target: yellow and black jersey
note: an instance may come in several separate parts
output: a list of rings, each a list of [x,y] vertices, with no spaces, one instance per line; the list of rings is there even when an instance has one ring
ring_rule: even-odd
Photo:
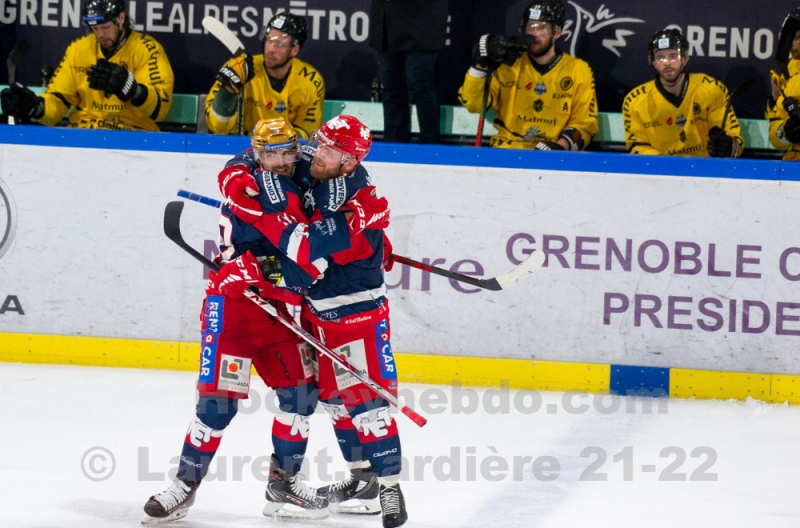
[[[701,73],[691,73],[686,76],[681,97],[667,93],[656,79],[634,88],[624,99],[622,111],[626,137],[626,146],[629,152],[639,154],[656,154],[709,157],[707,147],[710,128],[721,127],[726,105],[728,90],[720,81]],[[731,107],[723,130],[739,144],[738,153],[742,152],[744,145],[740,125]]]
[[[257,55],[253,57],[254,69],[254,78],[245,85],[244,94],[244,110],[243,131],[246,135],[250,135],[255,124],[261,119],[282,117],[292,124],[299,137],[307,138],[322,124],[325,94],[325,86],[322,76],[313,66],[296,58],[291,59],[291,68],[282,91],[276,92],[271,86],[262,55]],[[205,117],[209,132],[216,134],[235,134],[237,129],[237,117],[235,111],[232,116],[223,116],[214,111],[212,104],[219,90],[224,89],[218,79],[212,87],[206,101],[205,110]]]
[[[573,128],[579,132],[584,148],[598,132],[597,107],[593,75],[588,63],[564,53],[559,53],[556,63],[543,73],[537,71],[526,52],[512,66],[502,65],[493,74],[486,110],[497,109],[494,123],[499,132],[491,138],[490,144],[495,147],[532,149],[541,140],[556,142],[564,128]],[[465,77],[464,85],[459,89],[459,100],[470,112],[480,113],[485,80],[479,71],[471,68]]]
[[[93,34],[88,34],[70,43],[43,96],[45,114],[37,121],[46,125],[55,125],[69,112],[69,122],[71,127],[111,129],[159,131],[156,122],[163,120],[171,108],[174,82],[173,71],[163,47],[149,35],[132,31],[123,45],[108,61],[126,68],[133,73],[136,82],[147,88],[147,99],[139,106],[133,105],[131,101],[123,102],[117,97],[89,87],[87,69],[97,63],[98,59],[105,58],[99,43]]]
[[[783,125],[789,117],[783,105],[785,97],[792,97],[800,102],[800,61],[793,59],[789,61],[788,68],[790,78],[787,80],[781,76],[778,81],[779,86],[783,92],[778,98],[774,106],[768,105],[765,117],[769,122],[769,139],[771,144],[778,149],[788,149],[783,158],[785,160],[800,160],[800,145],[790,143],[783,135]]]

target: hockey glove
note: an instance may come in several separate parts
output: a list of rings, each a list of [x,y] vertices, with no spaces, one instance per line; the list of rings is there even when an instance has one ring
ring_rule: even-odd
[[[478,42],[473,49],[473,65],[483,68],[496,68],[503,64],[509,65],[513,65],[521,53],[528,47],[514,39],[501,35],[494,35],[486,34],[481,36]]]
[[[542,141],[537,142],[534,148],[537,150],[546,151],[561,151],[566,150],[558,143],[545,140],[540,140]]]
[[[274,286],[265,280],[259,263],[249,250],[245,254],[223,265],[217,273],[210,270],[208,288],[218,291],[224,296],[233,297],[241,296],[251,285],[259,289],[266,288],[270,289]]]
[[[254,78],[254,68],[252,55],[244,53],[227,62],[219,71],[214,78],[220,81],[223,86],[229,89],[235,94],[239,94],[245,84]]]
[[[372,194],[375,190],[375,186],[369,186],[358,191],[340,210],[345,212],[348,220],[348,229],[353,236],[360,233],[365,229],[384,229],[389,226],[390,212],[388,205],[388,201],[384,198],[377,198]]]
[[[800,143],[800,119],[793,116],[786,120],[783,126],[784,135],[786,139],[792,144],[796,144]]]
[[[14,83],[10,87],[5,89],[0,92],[0,103],[4,115],[13,116],[20,120],[27,119],[35,120],[41,117],[44,113],[44,101],[31,90],[18,83]]]
[[[383,265],[384,269],[388,272],[392,271],[394,264],[394,260],[391,259],[390,256],[393,251],[392,245],[388,237],[384,231],[383,238]]]
[[[738,143],[718,126],[713,126],[709,132],[709,140],[707,146],[708,152],[711,157],[735,157],[738,153]]]
[[[260,203],[253,198],[259,194],[259,189],[253,177],[243,165],[232,165],[222,170],[218,177],[219,188],[222,195],[227,199],[227,204],[236,217],[245,222],[251,224],[256,223],[263,215]]]
[[[115,95],[123,102],[130,101],[136,93],[138,85],[135,80],[133,73],[123,66],[113,63],[101,58],[98,60],[96,65],[89,67],[87,71],[90,88],[96,90]]]
[[[265,257],[257,257],[262,274],[266,280],[276,286],[280,284],[282,277],[282,268],[280,260],[274,256],[269,256]]]

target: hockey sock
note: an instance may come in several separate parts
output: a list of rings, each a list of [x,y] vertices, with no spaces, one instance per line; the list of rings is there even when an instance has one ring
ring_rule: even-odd
[[[333,422],[334,430],[336,437],[344,459],[352,469],[351,464],[360,464],[364,459],[361,444],[357,430],[346,408],[338,397],[327,401],[320,401],[320,403],[329,414]]]
[[[401,470],[402,454],[396,421],[390,415],[388,403],[381,398],[363,403],[350,410],[350,414],[353,416],[352,423],[356,426],[361,446],[363,450],[363,459],[370,461],[373,470],[378,477],[386,477],[399,474]]]
[[[277,389],[280,412],[274,417],[272,432],[273,447],[280,468],[291,473],[296,473],[300,471],[306,450],[309,433],[309,418],[316,406],[316,394],[312,392],[314,388],[314,384]]]
[[[177,477],[183,480],[196,482],[201,480],[206,476],[211,462],[219,446],[223,432],[237,412],[237,401],[233,399],[217,397],[202,397],[198,400],[196,417],[190,425],[185,438],[180,460]]]

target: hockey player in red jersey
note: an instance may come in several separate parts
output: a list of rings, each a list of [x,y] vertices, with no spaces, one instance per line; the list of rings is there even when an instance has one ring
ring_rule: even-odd
[[[302,317],[304,327],[361,371],[393,394],[397,394],[397,371],[391,349],[389,310],[382,270],[385,253],[388,249],[379,212],[370,209],[358,222],[361,230],[350,229],[350,248],[331,254],[325,274],[306,291]],[[400,486],[401,448],[396,423],[389,412],[389,404],[325,357],[319,357],[317,368],[321,403],[331,416],[338,442],[352,474],[346,480],[320,489],[318,497],[329,501],[333,512],[360,514],[382,514],[384,528],[401,526],[408,519]],[[295,171],[294,179],[299,182],[313,181],[304,199],[305,212],[310,221],[316,223],[328,221],[352,203],[353,198],[370,201],[363,193],[371,188],[371,180],[361,162],[368,153],[372,142],[371,132],[356,117],[341,115],[323,124],[312,141],[304,149],[304,154]],[[220,180],[221,190],[236,211],[251,210],[252,206],[242,184]]]
[[[196,492],[218,447],[224,430],[236,414],[238,400],[247,397],[251,364],[269,386],[277,390],[281,412],[273,419],[273,450],[264,514],[276,517],[323,518],[328,515],[328,502],[296,477],[303,461],[309,430],[308,419],[316,407],[317,395],[310,350],[300,338],[244,296],[243,290],[255,286],[263,298],[270,299],[283,317],[290,318],[284,303],[298,305],[301,300],[300,292],[320,277],[327,266],[326,255],[350,247],[348,219],[359,218],[359,214],[342,212],[310,230],[301,209],[299,188],[289,179],[299,155],[296,132],[281,118],[259,121],[251,139],[253,147],[242,156],[256,164],[250,192],[255,195],[249,214],[256,218],[275,218],[270,234],[280,240],[285,227],[290,251],[302,256],[303,265],[291,259],[256,228],[233,214],[228,206],[223,207],[220,223],[222,267],[218,273],[211,272],[203,312],[202,351],[197,414],[186,435],[177,476],[170,488],[151,497],[145,506],[145,524],[158,524],[183,518],[194,501]],[[225,180],[233,182],[242,164],[232,164],[223,171]],[[303,243],[294,243],[299,236]]]

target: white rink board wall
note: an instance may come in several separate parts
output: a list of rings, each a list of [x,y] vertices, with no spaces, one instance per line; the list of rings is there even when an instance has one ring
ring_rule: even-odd
[[[511,268],[535,248],[549,251],[548,265],[508,291],[489,292],[398,265],[387,276],[392,315],[394,350],[402,352],[782,373],[800,373],[800,229],[800,183],[790,182],[422,165],[366,162],[375,183],[392,205],[392,225],[388,231],[397,253],[463,273],[494,276]],[[229,156],[177,153],[0,145],[0,177],[13,201],[17,233],[0,263],[0,300],[5,299],[0,332],[193,341],[199,336],[199,316],[204,284],[202,267],[163,236],[163,210],[179,188],[218,198],[215,175]],[[217,213],[212,207],[190,202],[184,210],[183,229],[186,240],[199,250],[209,250],[216,236]]]

